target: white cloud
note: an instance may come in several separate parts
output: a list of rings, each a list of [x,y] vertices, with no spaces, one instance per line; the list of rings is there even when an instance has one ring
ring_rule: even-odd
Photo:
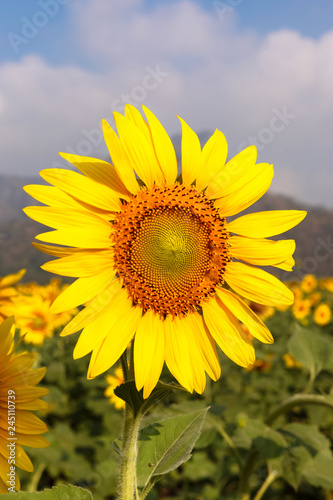
[[[259,160],[275,163],[277,182],[273,189],[296,195],[303,200],[333,206],[332,196],[333,174],[329,160],[332,124],[333,88],[331,84],[333,77],[333,31],[318,40],[307,39],[295,32],[282,30],[263,37],[251,32],[240,33],[234,25],[238,13],[222,22],[216,14],[204,12],[196,3],[189,0],[156,5],[152,10],[145,9],[142,0],[127,0],[123,2],[73,0],[70,4],[73,16],[73,40],[100,70],[95,72],[81,69],[77,66],[52,67],[38,57],[28,57],[17,63],[7,63],[0,67],[0,133],[4,143],[2,172],[34,174],[40,169],[50,166],[56,158],[55,152],[70,147],[75,151],[82,140],[88,140],[83,133],[97,128],[101,117],[111,117],[111,108],[120,107],[128,98],[137,104],[142,102],[153,110],[171,133],[180,132],[180,127],[175,115],[179,114],[197,131],[218,128],[224,132],[230,144],[230,154],[236,154],[239,145],[249,143],[256,138],[259,146]],[[284,121],[274,119],[277,113],[283,113],[295,116]],[[104,154],[106,150],[94,147],[90,155]],[[157,69],[155,80],[151,75]]]

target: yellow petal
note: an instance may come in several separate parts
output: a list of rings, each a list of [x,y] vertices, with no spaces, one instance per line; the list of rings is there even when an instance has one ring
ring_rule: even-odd
[[[264,239],[259,239],[247,238],[239,236],[232,236],[229,240],[231,246],[229,250],[232,256],[239,260],[242,260],[254,265],[263,266],[275,266],[289,258],[295,251],[295,240],[284,240],[276,241]]]
[[[202,153],[202,161],[201,168],[197,176],[196,183],[196,188],[200,191],[204,189],[212,180],[217,173],[224,165],[227,157],[228,147],[224,134],[216,129],[214,133],[209,139],[203,148]]]
[[[63,330],[60,335],[65,336],[70,335],[85,327],[94,321],[102,314],[104,310],[108,305],[115,293],[121,288],[121,284],[118,279],[114,279],[109,286],[90,301],[86,307],[82,310],[67,324]]]
[[[275,277],[263,270],[238,262],[228,262],[224,277],[230,287],[243,297],[261,304],[276,306],[283,305],[291,305],[294,301],[294,296],[291,290],[290,290]]]
[[[109,369],[120,357],[125,350],[132,339],[137,329],[142,313],[142,309],[139,307],[132,307],[129,313],[124,316],[119,322],[115,324],[113,329],[100,346],[99,346],[93,351],[88,370],[88,378],[90,379],[95,377]]]
[[[63,158],[71,163],[87,177],[110,188],[120,194],[122,198],[127,199],[129,196],[129,192],[120,178],[114,166],[107,162],[98,159],[82,156],[64,153],[59,153]]]
[[[89,277],[79,278],[66,289],[56,298],[51,307],[50,311],[55,314],[68,310],[83,304],[97,295],[109,286],[115,274],[114,269],[109,269],[94,276]]]
[[[211,199],[214,199],[226,196],[236,191],[244,186],[249,180],[253,178],[252,167],[255,165],[257,157],[257,150],[255,146],[250,146],[239,153],[223,166],[211,180],[206,191],[206,196]]]
[[[94,214],[85,211],[73,209],[69,210],[64,208],[59,208],[39,206],[34,206],[30,207],[27,207],[23,210],[29,217],[38,222],[56,229],[66,229],[70,228],[77,229],[84,229],[89,230],[97,228],[98,232],[103,234],[104,233],[111,230],[111,224]]]
[[[165,334],[165,361],[170,371],[182,386],[186,388],[190,392],[192,392],[194,386],[192,365],[190,357],[190,349],[187,340],[187,336],[183,335],[182,320],[177,317],[172,318],[172,316],[168,315],[163,323]]]
[[[126,154],[118,136],[109,124],[104,120],[102,120],[103,128],[103,132],[104,138],[117,173],[129,192],[135,195],[139,190],[139,186],[134,173],[133,167],[130,162]]]
[[[119,211],[121,204],[118,194],[107,186],[93,180],[85,176],[73,171],[64,169],[55,168],[51,169],[46,169],[41,171],[40,174],[42,178],[51,184],[61,189],[70,195],[91,205],[107,211]]]
[[[181,153],[182,171],[182,183],[187,186],[190,186],[194,181],[198,175],[201,170],[202,158],[200,141],[197,135],[186,123],[182,118],[178,117],[181,122],[182,128]]]
[[[19,410],[16,416],[16,426],[17,432],[30,435],[38,434],[42,434],[48,431],[46,424],[35,415],[29,411]]]
[[[87,251],[72,255],[48,262],[42,265],[41,268],[47,271],[64,276],[75,277],[87,277],[95,275],[103,271],[114,267],[114,255],[113,251],[107,250],[96,252]]]
[[[234,315],[238,319],[247,326],[252,335],[263,343],[273,343],[274,340],[268,328],[256,314],[237,296],[230,291],[218,287],[216,290],[217,295],[226,308],[230,310]]]
[[[105,226],[100,225],[95,228],[93,225],[88,228],[77,228],[73,227],[42,233],[36,236],[36,239],[49,243],[62,245],[75,246],[81,248],[90,248],[94,249],[101,248],[108,248],[115,244],[111,240],[112,230],[110,225],[109,229]]]
[[[280,269],[291,272],[292,271],[294,266],[295,266],[295,261],[293,257],[289,257],[289,258],[282,262],[278,264],[274,264],[274,267],[280,268]]]
[[[214,297],[208,301],[203,303],[203,310],[204,320],[211,334],[224,353],[237,364],[241,366],[246,367],[254,362],[255,358],[254,349],[251,342],[242,330],[238,322],[233,314],[228,309],[224,307],[223,303]]]
[[[138,175],[149,188],[151,188],[155,182],[161,186],[164,182],[164,177],[156,157],[152,144],[148,141],[143,133],[134,124],[119,113],[115,112],[114,116],[121,143],[131,164]]]
[[[192,378],[194,388],[197,393],[202,394],[204,390],[206,385],[206,381],[205,368],[207,368],[207,363],[202,351],[199,346],[196,329],[195,318],[193,318],[193,314],[190,314],[183,318],[179,324],[183,337],[186,339],[190,356],[191,366],[191,373],[189,374]]]
[[[244,210],[250,206],[263,196],[270,187],[274,174],[273,166],[268,164],[256,164],[252,169],[253,177],[246,183],[236,191],[229,195],[221,198],[215,201],[215,205],[219,210],[220,214],[225,217],[232,216]]]
[[[242,216],[227,224],[228,231],[243,236],[255,238],[267,238],[279,234],[288,230],[300,223],[306,216],[307,212],[294,210],[277,210],[275,211],[271,211],[259,212]]]
[[[217,354],[216,349],[215,343],[210,333],[205,324],[201,315],[196,312],[188,315],[189,319],[192,323],[192,331],[202,357],[202,361],[205,370],[208,374],[212,380],[216,381],[220,377],[221,373],[220,361]]]
[[[57,187],[53,186],[39,185],[27,185],[22,188],[35,199],[44,204],[49,206],[58,207],[69,207],[80,208],[80,205],[69,195]]]
[[[71,256],[71,255],[84,253],[87,251],[86,249],[76,248],[65,247],[46,245],[34,242],[31,244],[37,249],[49,255],[51,255],[57,257],[64,257]],[[88,250],[92,253],[101,251],[98,249],[90,249]]]
[[[139,323],[134,342],[134,359],[135,381],[137,390],[144,388],[142,397],[147,398],[156,385],[161,374],[164,362],[164,335],[163,320],[151,310],[148,310],[141,319]]]
[[[26,269],[22,269],[16,273],[7,275],[7,276],[0,278],[0,284],[1,288],[4,288],[12,285],[17,283],[24,275],[26,273]]]
[[[129,298],[126,289],[119,289],[111,298],[106,306],[97,317],[84,328],[75,347],[73,357],[76,359],[83,357],[97,347],[108,335],[115,336],[117,331],[116,327],[126,316],[131,314],[132,307],[132,302]]]
[[[152,143],[152,138],[150,128],[146,121],[144,119],[140,112],[133,105],[127,104],[125,106],[125,117],[131,121],[137,128],[141,130],[141,131],[145,136],[148,142]]]
[[[178,168],[177,160],[173,144],[169,136],[163,126],[151,111],[143,105],[143,109],[147,117],[151,132],[154,146],[157,158],[161,169],[168,184],[173,184],[177,178]]]

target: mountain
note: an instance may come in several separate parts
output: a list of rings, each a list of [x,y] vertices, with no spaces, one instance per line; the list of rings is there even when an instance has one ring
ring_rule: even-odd
[[[35,280],[41,283],[48,282],[52,275],[40,269],[40,265],[47,261],[49,257],[36,250],[31,243],[36,235],[49,229],[29,219],[22,211],[22,207],[38,204],[22,190],[22,186],[42,182],[40,178],[31,178],[0,176],[0,276],[15,272],[24,267],[27,271],[24,281]],[[304,221],[295,228],[282,235],[282,239],[291,238],[296,239],[295,270],[293,274],[284,272],[278,273],[282,279],[288,280],[293,278],[300,279],[307,273],[313,273],[319,276],[333,276],[333,240],[332,231],[333,211],[320,207],[307,206],[292,199],[281,195],[267,194],[244,213],[248,212],[266,210],[306,210],[308,214]]]

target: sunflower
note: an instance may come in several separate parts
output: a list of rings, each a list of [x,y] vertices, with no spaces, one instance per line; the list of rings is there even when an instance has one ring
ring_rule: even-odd
[[[68,285],[62,285],[60,289],[58,282],[52,280],[47,286],[40,286],[35,283],[30,283],[17,287],[18,294],[13,299],[13,303],[16,313],[16,326],[20,329],[20,333],[24,338],[24,342],[39,345],[43,344],[46,338],[51,338],[57,328],[62,327],[79,311],[76,308],[57,315],[50,313],[50,307],[51,303],[60,293],[66,289]]]
[[[6,318],[14,314],[14,308],[12,300],[17,294],[16,289],[12,285],[16,284],[22,277],[27,270],[23,269],[16,273],[8,275],[4,277],[0,277],[0,323]]]
[[[293,315],[296,319],[302,320],[303,319],[310,314],[311,308],[311,301],[308,299],[305,299],[301,300],[296,300],[294,304],[292,309]]]
[[[114,372],[114,375],[106,375],[106,381],[108,384],[108,386],[104,393],[107,398],[108,398],[110,403],[114,405],[117,410],[122,410],[125,406],[125,402],[114,394],[114,389],[118,386],[124,383],[124,378],[122,370],[119,366]]]
[[[32,472],[34,467],[22,446],[38,447],[44,447],[49,445],[46,439],[40,435],[47,431],[46,425],[30,411],[44,409],[48,405],[39,398],[49,393],[48,389],[35,387],[44,376],[46,368],[32,369],[38,354],[24,352],[16,354],[13,339],[14,333],[13,318],[7,318],[0,326],[0,494],[10,492],[9,488],[20,490],[20,483],[16,471],[16,467]]]
[[[331,322],[332,313],[331,309],[329,305],[325,303],[321,303],[323,304],[318,305],[315,310],[314,313],[314,319],[315,323],[321,326],[324,326]]]
[[[313,292],[317,287],[318,283],[317,280],[314,275],[310,274],[307,274],[303,279],[300,285],[301,288],[304,292],[309,293]]]
[[[214,342],[236,363],[245,367],[254,362],[255,356],[251,340],[241,327],[240,321],[247,326],[252,335],[263,342],[272,343],[273,339],[268,329],[240,297],[271,306],[293,303],[293,293],[276,278],[256,266],[268,265],[292,271],[295,244],[293,240],[273,241],[267,238],[292,228],[304,218],[307,213],[298,211],[271,211],[248,214],[228,222],[225,217],[234,216],[254,203],[268,190],[273,177],[273,166],[265,163],[256,164],[257,152],[255,146],[250,146],[226,163],[228,145],[223,134],[217,129],[201,150],[198,136],[182,119],[181,172],[179,176],[175,150],[167,133],[153,113],[144,107],[147,122],[134,106],[126,105],[124,115],[114,113],[118,134],[103,120],[103,133],[113,164],[92,158],[63,153],[62,157],[72,163],[82,174],[66,169],[48,169],[41,171],[41,177],[52,186],[30,185],[25,188],[28,193],[47,206],[25,208],[26,215],[55,229],[38,235],[37,239],[52,244],[34,244],[41,251],[59,258],[43,265],[44,270],[78,279],[54,301],[51,311],[57,313],[91,301],[65,328],[61,335],[69,335],[83,328],[74,351],[74,359],[92,352],[87,378],[92,378],[104,372],[118,360],[130,341],[134,339],[134,366],[136,386],[147,398],[160,377],[164,361],[179,383],[190,391],[203,392],[206,381],[205,371],[215,381],[220,375],[220,364]]]

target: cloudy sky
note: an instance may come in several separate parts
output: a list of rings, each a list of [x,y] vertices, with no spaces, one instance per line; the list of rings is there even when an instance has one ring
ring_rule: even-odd
[[[101,139],[100,120],[105,118],[112,123],[112,110],[122,111],[125,103],[130,102],[139,107],[144,104],[154,112],[172,135],[180,133],[179,114],[198,132],[212,132],[216,128],[223,131],[229,143],[230,157],[249,144],[257,144],[260,160],[274,164],[276,173],[271,190],[314,204],[324,204],[333,209],[332,133],[333,129],[333,2],[329,0],[282,0],[278,2],[257,0],[93,0],[2,0],[0,8],[0,139],[1,151],[0,174],[23,175],[36,175],[41,169],[66,163],[57,156],[58,150],[105,158],[107,153]]]

